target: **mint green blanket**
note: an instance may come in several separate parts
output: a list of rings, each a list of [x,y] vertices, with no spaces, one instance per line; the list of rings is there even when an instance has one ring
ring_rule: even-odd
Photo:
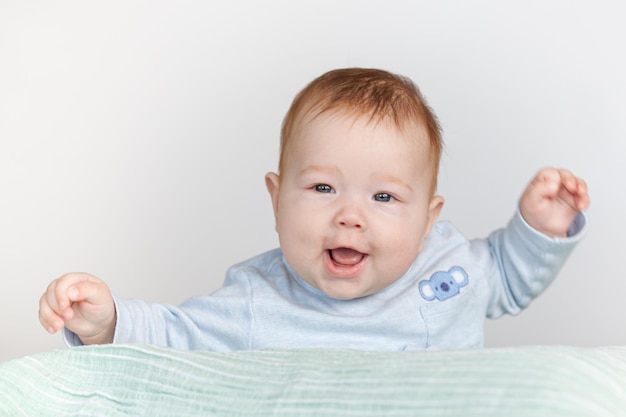
[[[482,417],[579,416],[626,416],[626,347],[586,348],[560,347],[526,347],[459,351],[386,353],[333,350],[253,351],[230,353],[183,351],[135,345],[110,345],[51,351],[0,364],[0,416],[152,416],[356,416],[478,416]]]

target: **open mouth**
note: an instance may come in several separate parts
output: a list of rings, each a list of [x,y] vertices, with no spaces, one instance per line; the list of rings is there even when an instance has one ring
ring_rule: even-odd
[[[353,249],[347,248],[337,248],[335,249],[330,249],[329,252],[330,257],[334,263],[344,266],[349,266],[358,264],[366,255]]]
[[[327,269],[334,275],[344,277],[351,277],[356,275],[362,268],[368,257],[368,255],[353,249],[344,247],[332,249],[327,250],[327,263],[326,261]]]

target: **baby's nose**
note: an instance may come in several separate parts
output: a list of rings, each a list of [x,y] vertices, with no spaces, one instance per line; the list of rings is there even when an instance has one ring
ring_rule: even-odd
[[[365,217],[360,209],[355,206],[351,205],[346,205],[338,212],[336,218],[335,222],[339,227],[361,229],[365,229],[367,225],[365,219]]]
[[[340,226],[347,227],[354,227],[360,229],[363,227],[361,223],[363,222],[361,222],[348,220],[346,221],[340,221],[339,224]]]

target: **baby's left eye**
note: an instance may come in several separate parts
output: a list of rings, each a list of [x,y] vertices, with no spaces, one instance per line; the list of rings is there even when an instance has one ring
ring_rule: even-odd
[[[384,202],[388,202],[392,200],[393,198],[390,194],[386,193],[378,193],[373,196],[375,201]]]
[[[334,191],[332,187],[326,184],[318,184],[313,187],[315,190],[316,191],[322,193],[333,193]]]

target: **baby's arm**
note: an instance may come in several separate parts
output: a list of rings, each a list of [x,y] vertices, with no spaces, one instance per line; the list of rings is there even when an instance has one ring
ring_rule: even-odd
[[[535,177],[527,187],[520,200],[520,211],[525,221],[536,230],[550,237],[567,237],[567,232],[579,211],[587,209],[589,202],[589,198],[586,183],[581,179],[575,176],[569,171],[563,169],[545,168],[537,173]]]
[[[113,298],[107,285],[102,281],[94,276],[84,273],[69,273],[53,281],[42,296],[39,305],[39,319],[44,328],[50,333],[55,333],[65,327],[76,334],[84,344],[101,344],[113,342],[116,320],[116,313]]]
[[[487,312],[487,317],[496,318],[505,313],[516,314],[529,305],[553,280],[577,244],[585,234],[586,226],[586,216],[580,212],[589,206],[589,200],[586,183],[568,171],[551,168],[546,168],[539,171],[524,191],[520,199],[519,210],[507,227],[492,232],[486,241],[476,240],[473,245],[476,249],[476,253],[490,258],[485,264],[491,294]]]

